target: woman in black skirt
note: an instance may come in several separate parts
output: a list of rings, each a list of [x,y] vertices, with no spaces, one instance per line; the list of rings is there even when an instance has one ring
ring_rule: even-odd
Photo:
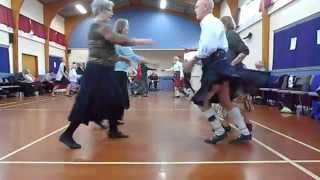
[[[243,61],[249,54],[249,49],[235,30],[235,26],[233,22],[233,20],[231,16],[225,16],[221,18],[221,20],[224,25],[226,31],[226,35],[228,42],[229,48],[227,54],[228,63],[232,66],[237,70],[241,71],[242,69],[246,69],[246,67],[244,63],[243,65]],[[236,101],[239,102],[243,102],[244,106],[246,109],[241,108],[241,112],[243,116],[249,131],[252,131],[252,125],[245,111],[251,111],[253,110],[251,105],[250,96],[248,95],[242,95],[244,96],[237,97]],[[231,130],[231,128],[229,125],[225,125],[225,129]],[[220,117],[225,118],[227,118],[222,115],[221,113]],[[223,113],[223,109],[221,110],[219,111]]]
[[[84,124],[88,125],[89,121],[93,121],[98,122],[108,118],[109,122],[109,129],[108,136],[111,138],[127,138],[128,136],[123,134],[118,130],[117,123],[118,119],[122,118],[124,112],[125,104],[124,100],[122,96],[121,90],[114,71],[114,64],[120,59],[129,62],[129,59],[116,55],[114,44],[118,44],[127,46],[142,45],[147,45],[152,43],[152,40],[146,39],[131,39],[113,32],[111,27],[105,24],[110,21],[113,14],[113,8],[114,4],[108,0],[94,0],[91,5],[93,14],[95,17],[95,22],[91,25],[88,36],[89,57],[86,69],[82,77],[81,88],[69,117],[70,125],[60,137],[60,141],[71,149],[78,149],[82,146],[73,140],[73,134],[80,124]]]

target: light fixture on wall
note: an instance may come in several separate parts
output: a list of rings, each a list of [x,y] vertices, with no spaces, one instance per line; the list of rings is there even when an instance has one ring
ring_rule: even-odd
[[[82,14],[86,14],[87,12],[86,8],[81,4],[76,4],[75,6],[78,11]]]
[[[167,1],[165,0],[161,0],[160,3],[160,7],[161,9],[165,9],[167,5]]]

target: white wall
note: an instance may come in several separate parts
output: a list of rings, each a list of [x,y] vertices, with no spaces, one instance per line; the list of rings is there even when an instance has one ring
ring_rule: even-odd
[[[88,56],[88,50],[86,49],[73,49],[72,48],[71,53],[69,56],[69,63],[78,62],[82,63],[83,62],[87,62]]]
[[[19,57],[18,61],[19,67],[19,71],[23,70],[22,69],[22,54],[26,54],[30,55],[37,56],[38,62],[38,70],[39,74],[45,74],[45,63],[44,44],[45,40],[29,34],[19,31]],[[44,24],[43,4],[41,3],[37,0],[25,0],[21,8],[21,12],[20,13],[38,22]]]
[[[269,57],[270,64],[269,68],[271,69],[273,64],[273,37],[274,31],[285,26],[298,21],[313,14],[320,12],[320,1],[318,0],[295,0],[290,3],[286,6],[272,13],[270,17],[270,50]],[[276,3],[282,3],[287,1],[289,0],[278,0],[280,1]]]
[[[255,66],[256,63],[260,61],[262,61],[262,21],[258,21],[257,23],[247,28],[239,33],[240,37],[242,37],[242,38],[247,36],[250,31],[253,35],[251,39],[244,40],[250,51],[250,54],[245,58],[244,63],[248,68],[252,69],[256,69]]]
[[[58,15],[56,15],[52,22],[50,26],[50,28],[54,29],[54,30],[59,32],[63,34],[65,33],[65,20],[62,16]]]
[[[177,55],[183,57],[183,51],[181,50],[136,50],[135,52],[139,55],[140,55],[146,58],[148,62],[149,62],[159,65],[154,68],[156,68],[161,70],[162,69],[170,68],[172,66],[173,62],[173,56]],[[72,49],[69,57],[69,61],[70,63],[75,62],[86,62],[88,55],[88,50],[86,49]],[[170,75],[173,73],[158,71],[157,73],[164,76],[166,75]]]
[[[20,13],[25,16],[30,18],[38,22],[43,24],[44,22],[43,6],[42,2],[41,4],[38,0],[24,0],[23,5],[22,5]]]
[[[62,47],[55,46],[50,43],[49,50],[49,55],[52,56],[63,57],[61,58],[65,59],[65,49],[66,48]]]
[[[221,5],[220,13],[220,17],[227,16],[232,16],[232,14],[229,6],[227,2],[228,1],[223,1]]]
[[[49,50],[49,54],[50,56],[54,56],[63,57],[61,58],[65,59],[65,47],[62,46],[53,42],[50,42]],[[58,15],[56,15],[51,24],[50,27],[51,28],[63,34],[65,33],[65,20],[62,16]]]
[[[145,57],[148,61],[149,62],[156,64],[158,64],[158,66],[150,66],[150,67],[158,69],[157,74],[160,76],[171,76],[174,74],[171,72],[164,72],[160,70],[164,69],[169,68],[173,65],[173,56],[179,55],[179,56],[183,57],[183,50],[136,50],[136,53],[140,55]],[[69,61],[70,63],[75,62],[86,62],[88,55],[88,50],[84,49],[72,49],[69,57]],[[192,75],[191,83],[194,89],[196,89],[196,90],[200,88],[200,77],[202,73],[201,67],[199,66],[195,66],[193,70]]]
[[[11,0],[0,0],[0,4],[6,7],[11,8]]]
[[[44,44],[41,42],[31,40],[24,37],[19,37],[19,61],[18,59],[19,65],[19,71],[22,71],[22,54],[26,54],[30,55],[37,56],[38,62],[38,71],[39,75],[41,75],[45,74],[45,61],[44,48]]]

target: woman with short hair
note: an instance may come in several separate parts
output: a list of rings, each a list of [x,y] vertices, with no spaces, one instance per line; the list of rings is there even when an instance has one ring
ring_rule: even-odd
[[[127,138],[128,136],[120,132],[117,125],[117,120],[123,116],[125,106],[120,86],[116,79],[116,76],[114,72],[114,64],[120,59],[129,62],[128,58],[122,56],[118,56],[115,51],[115,44],[119,44],[125,46],[144,45],[152,44],[152,40],[148,39],[130,39],[126,36],[113,32],[112,28],[107,24],[113,15],[113,2],[109,0],[93,0],[92,5],[91,3],[92,12],[95,17],[94,21],[89,30],[88,39],[89,57],[86,69],[81,81],[81,88],[69,117],[70,124],[63,134],[60,137],[60,141],[71,149],[78,149],[82,147],[73,138],[74,133],[81,123],[88,125],[89,121],[93,121],[98,122],[108,118],[109,122],[109,130],[108,134],[109,138]]]

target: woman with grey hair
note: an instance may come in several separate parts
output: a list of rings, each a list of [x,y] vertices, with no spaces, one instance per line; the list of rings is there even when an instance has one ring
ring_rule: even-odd
[[[69,116],[70,125],[60,137],[60,141],[71,149],[78,149],[82,147],[73,138],[74,133],[81,123],[88,125],[89,121],[101,122],[104,118],[109,120],[109,130],[108,134],[109,138],[126,138],[129,137],[118,130],[117,121],[123,116],[125,106],[120,86],[116,79],[114,68],[115,63],[119,60],[129,62],[129,59],[123,56],[117,55],[115,51],[115,44],[126,46],[145,45],[153,44],[153,41],[149,39],[130,39],[127,37],[114,32],[110,26],[106,24],[110,21],[113,14],[113,8],[114,4],[108,0],[94,0],[91,5],[93,14],[95,18],[89,29],[88,40],[89,57],[86,69],[82,77],[81,88],[71,112]]]
[[[125,61],[120,60],[115,64],[115,70],[117,79],[120,85],[123,95],[125,103],[125,109],[129,109],[130,105],[129,101],[128,88],[127,86],[128,82],[128,76],[127,76],[130,64]],[[135,65],[142,63],[147,63],[148,64],[144,57],[138,55],[133,51],[131,47],[124,46],[120,45],[116,45],[115,47],[116,49],[116,53],[120,56],[126,56],[131,62],[137,64]],[[120,34],[124,36],[128,36],[129,28],[129,21],[126,19],[121,18],[116,20],[114,27],[114,32]]]

